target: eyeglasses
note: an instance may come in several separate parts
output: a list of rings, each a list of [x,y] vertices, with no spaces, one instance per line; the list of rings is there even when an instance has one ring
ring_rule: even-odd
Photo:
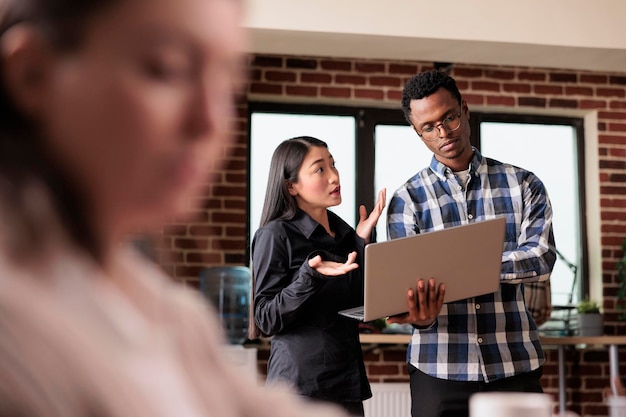
[[[440,128],[442,128],[448,132],[452,132],[458,129],[461,125],[461,113],[456,114],[452,114],[447,116],[441,123],[433,125],[428,125],[424,126],[421,134],[415,129],[417,134],[424,140],[428,141],[432,141],[436,140],[440,138]]]

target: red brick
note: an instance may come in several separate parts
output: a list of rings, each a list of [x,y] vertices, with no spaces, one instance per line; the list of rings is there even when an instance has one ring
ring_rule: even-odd
[[[224,258],[223,262],[226,264],[231,265],[245,265],[248,263],[249,259],[245,256],[244,255],[244,251],[240,250],[236,252],[238,253],[224,253]]]
[[[241,213],[231,213],[233,212],[227,213],[218,212],[211,215],[211,221],[218,224],[229,223],[245,223],[246,219],[245,218],[245,214]]]
[[[283,93],[283,89],[282,85],[270,84],[252,83],[249,88],[251,93],[260,94],[267,94],[280,95]]]
[[[528,84],[522,84],[506,83],[504,84],[503,85],[503,92],[507,92],[530,93],[532,87]]]
[[[608,106],[607,105],[605,101],[597,100],[580,100],[579,103],[579,108],[582,109],[598,109],[605,108]]]
[[[582,74],[580,77],[580,82],[583,83],[606,84],[608,82],[608,78],[606,75],[586,74]]]
[[[200,263],[205,265],[215,260],[215,255],[204,252],[188,252],[184,254],[184,258],[186,263]]]
[[[364,85],[366,84],[367,79],[365,76],[355,75],[347,75],[339,74],[335,76],[335,83],[338,84]]]
[[[227,181],[225,182],[239,184],[245,183],[247,176],[247,175],[244,170],[244,172],[238,173],[226,173],[225,179]],[[244,150],[240,152],[247,152],[247,150]]]
[[[180,217],[171,220],[176,223],[189,222],[191,221],[196,222],[208,222],[208,215],[206,211],[202,210],[197,210],[181,214]]]
[[[491,78],[501,80],[512,80],[515,78],[515,74],[513,71],[493,70],[486,70],[484,75],[488,78]]]
[[[626,158],[626,149],[624,148],[612,148],[610,149],[609,150],[609,155],[615,157]]]
[[[626,215],[623,211],[613,212],[601,211],[601,220],[615,220],[626,221]],[[599,191],[603,194],[626,195],[626,187],[621,187],[613,186],[615,187],[607,186],[601,186]]]
[[[245,211],[247,208],[247,204],[246,197],[248,196],[244,196],[244,198],[238,199],[225,199],[224,202],[224,208],[227,210],[236,210]],[[246,179],[243,179],[239,182],[244,183],[245,183]]]
[[[602,119],[614,119],[621,120],[626,119],[626,112],[615,112],[601,111],[599,112],[598,113],[598,117]]]
[[[311,69],[316,69],[317,67],[317,60],[313,59],[292,58],[288,58],[286,63],[287,68]]]
[[[511,106],[509,107],[515,106],[516,101],[514,97],[500,96],[488,96],[486,97],[487,103],[487,105],[502,106]]]
[[[267,81],[274,82],[296,82],[296,74],[292,72],[280,71],[266,71],[264,76]]]
[[[244,242],[240,240],[226,239],[214,239],[212,241],[211,248],[221,250],[245,250],[245,246]]]
[[[204,266],[195,266],[181,265],[177,265],[179,266],[175,266],[175,272],[174,272],[176,277],[197,277],[199,276],[201,271],[206,267]]]
[[[385,72],[385,64],[379,63],[373,63],[359,62],[355,64],[355,70],[358,72],[366,73]]]
[[[560,99],[553,98],[549,100],[548,106],[550,107],[557,108],[555,107],[564,108],[577,108],[578,104],[577,100],[574,100]]]
[[[166,236],[172,236],[176,235],[181,236],[185,236],[187,233],[187,225],[166,225],[163,229],[163,234]]]
[[[254,67],[283,67],[283,59],[280,57],[258,56],[255,56],[251,64]]]
[[[575,83],[578,81],[577,78],[577,74],[573,73],[551,73],[550,72],[549,77],[550,82],[564,82]]]
[[[518,100],[518,105],[520,106],[541,107],[546,107],[547,102],[545,98],[533,97],[519,97]]]
[[[244,236],[246,232],[246,228],[244,224],[244,226],[237,227],[239,226],[229,226],[225,227],[225,231],[227,236]]]
[[[405,74],[414,75],[418,73],[418,65],[416,64],[390,64],[389,67],[389,73],[392,74]]]
[[[626,101],[611,101],[610,104],[610,108],[613,109],[626,109]]]
[[[376,375],[378,376],[383,375],[397,375],[399,372],[399,366],[391,364],[386,365],[370,364],[367,368],[367,375]]]
[[[469,90],[470,85],[469,81],[463,80],[459,81],[456,81],[457,88],[461,91],[461,92],[465,90]]]
[[[452,76],[456,78],[456,77],[467,78],[478,78],[483,76],[483,71],[482,69],[472,68],[460,68],[456,67],[458,68],[453,68],[452,72]]]
[[[618,97],[622,98],[626,96],[626,92],[624,89],[614,88],[597,88],[596,91],[596,95],[602,97]]]
[[[231,196],[236,196],[245,197],[247,194],[247,190],[244,184],[237,186],[231,184],[226,186],[214,186],[213,191],[214,196],[218,197]]]
[[[546,74],[544,73],[534,72],[522,71],[520,72],[519,72],[517,76],[518,80],[523,81],[535,81],[542,82],[546,80]]]
[[[500,90],[500,85],[499,83],[484,81],[475,81],[471,83],[472,90],[483,91],[499,92]]]
[[[600,169],[624,169],[626,166],[624,161],[610,160],[600,160],[599,165]],[[609,177],[606,177],[607,182],[609,179]]]
[[[397,101],[401,101],[402,92],[397,90],[390,90],[386,92],[387,98],[388,100]]]
[[[533,86],[533,89],[536,94],[540,94],[544,95],[547,94],[558,95],[562,95],[563,93],[563,87],[556,85],[552,85],[546,84],[548,85],[537,85]]]
[[[565,94],[568,95],[577,95],[592,96],[593,94],[593,89],[590,87],[581,87],[567,86],[565,89]]]
[[[401,86],[401,82],[400,78],[396,77],[382,76],[373,76],[369,78],[369,84],[373,86],[381,86],[396,87]]]
[[[199,225],[190,225],[189,230],[190,235],[193,236],[199,236],[212,237],[216,235],[216,230],[215,226]]]
[[[626,124],[618,123],[609,123],[608,126],[609,126],[609,130],[613,132],[626,132]]]
[[[384,99],[384,93],[382,90],[370,89],[361,89],[357,88],[354,92],[354,97],[356,98],[373,99],[380,100]]]
[[[626,85],[626,76],[613,76],[613,75],[609,77],[609,83],[611,84],[615,84]]]
[[[320,65],[323,70],[338,71],[352,71],[352,62],[348,61],[328,60],[321,60]]]
[[[306,96],[313,97],[317,96],[317,87],[311,86],[312,87],[298,86],[286,86],[286,94],[288,95],[299,96]]]
[[[482,95],[472,94],[463,94],[463,98],[468,104],[473,105],[483,105],[484,103],[484,98]]]
[[[301,82],[306,83],[331,84],[332,80],[332,76],[330,74],[322,73],[302,73],[300,76]]]
[[[351,88],[327,87],[321,87],[320,93],[322,97],[343,98],[351,98]]]
[[[173,248],[184,249],[208,249],[208,239],[178,238],[175,238],[173,242],[174,244]]]

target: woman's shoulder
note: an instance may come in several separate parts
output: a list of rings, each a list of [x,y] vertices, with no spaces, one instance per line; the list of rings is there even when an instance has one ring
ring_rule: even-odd
[[[289,236],[293,236],[297,229],[292,220],[281,219],[277,219],[269,222],[255,231],[253,242],[262,240],[267,241],[286,240]]]

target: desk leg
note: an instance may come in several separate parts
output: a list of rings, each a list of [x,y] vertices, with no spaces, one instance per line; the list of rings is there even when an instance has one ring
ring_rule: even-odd
[[[565,415],[566,407],[566,396],[565,373],[565,360],[564,353],[565,345],[558,345],[558,369],[559,391],[559,411],[560,415]]]
[[[619,365],[618,352],[617,345],[610,345],[609,348],[610,373],[610,383],[611,389],[616,396],[617,394],[617,390],[615,386],[615,380],[619,375]]]

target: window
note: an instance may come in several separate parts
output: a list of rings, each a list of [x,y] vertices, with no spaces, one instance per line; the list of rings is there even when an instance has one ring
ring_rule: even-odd
[[[564,305],[577,302],[582,294],[588,294],[588,289],[580,277],[585,276],[586,256],[584,241],[586,228],[584,221],[584,180],[584,154],[582,150],[582,121],[578,119],[547,117],[479,114],[474,122],[478,124],[476,139],[482,152],[489,157],[514,164],[534,172],[545,185],[552,204],[553,212],[553,225],[558,256],[551,279],[553,305]]]
[[[261,216],[267,183],[271,158],[274,151],[281,142],[287,139],[298,136],[313,136],[325,141],[328,145],[339,171],[342,188],[342,204],[331,209],[349,224],[356,225],[355,199],[356,189],[356,153],[355,149],[356,141],[356,122],[354,116],[319,112],[317,114],[311,113],[288,113],[280,108],[261,106],[252,111],[250,117],[250,155],[249,182],[250,186],[249,211],[249,231],[250,243],[259,224]]]
[[[271,155],[280,141],[298,135],[315,136],[327,142],[331,152],[335,157],[341,178],[343,202],[333,210],[354,227],[358,219],[358,205],[363,204],[370,210],[380,189],[387,187],[388,202],[396,188],[430,162],[432,154],[407,124],[401,110],[323,106],[285,105],[251,103],[250,108],[250,212],[249,237],[253,236],[258,224],[262,207]],[[551,280],[553,303],[558,305],[579,300],[582,294],[588,294],[588,283],[580,278],[587,276],[584,174],[583,119],[573,118],[471,112],[472,143],[486,156],[517,165],[534,172],[545,184],[553,206],[555,238],[559,255]],[[376,229],[376,241],[386,240],[386,209]]]

